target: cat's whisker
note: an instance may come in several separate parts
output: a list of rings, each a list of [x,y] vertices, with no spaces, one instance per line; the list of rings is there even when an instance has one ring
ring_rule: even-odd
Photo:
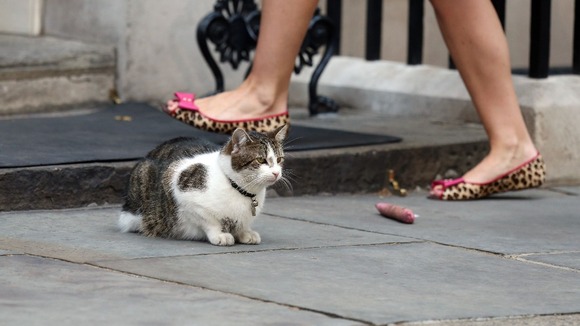
[[[284,147],[287,148],[287,146],[296,141],[305,138],[303,137],[297,137],[293,139],[289,139],[284,142]]]
[[[289,170],[284,170],[283,176],[280,179],[276,184],[280,184],[280,187],[285,187],[288,191],[293,191],[293,184],[296,183],[296,179],[297,177]]]
[[[287,177],[283,177],[277,182],[281,185],[285,187],[288,191],[293,192],[293,186],[291,182],[289,181]]]
[[[251,189],[255,186],[257,186],[260,182],[260,180],[254,179],[250,181],[241,185],[240,186],[244,189]]]
[[[296,182],[298,178],[299,179],[301,178],[292,171],[294,170],[289,169],[285,169],[283,173],[283,177],[288,179],[293,182]]]
[[[289,140],[285,141],[284,146],[284,148],[288,149],[292,149],[294,147],[291,144],[299,140],[305,138],[303,137],[296,137],[296,138]]]

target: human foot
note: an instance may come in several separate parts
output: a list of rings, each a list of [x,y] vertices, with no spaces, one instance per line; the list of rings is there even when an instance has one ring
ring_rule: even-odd
[[[234,92],[230,92],[216,95],[205,99],[195,100],[195,95],[188,93],[175,93],[175,98],[167,102],[164,111],[171,116],[178,120],[200,129],[212,132],[229,134],[238,128],[242,128],[246,130],[262,132],[268,132],[289,123],[289,119],[288,112],[285,110],[280,113],[272,114],[268,114],[272,109],[261,110],[266,115],[255,117],[250,115],[258,113],[260,110],[246,111],[243,108],[253,101],[251,100],[237,102],[238,106],[230,110],[217,110],[219,116],[234,116],[231,111],[246,112],[246,114],[241,113],[236,118],[227,120],[208,115],[198,105],[199,102],[206,103],[226,103],[228,98],[231,100]],[[258,110],[266,106],[257,106]],[[219,112],[226,113],[221,115]],[[226,101],[220,100],[226,99]]]
[[[466,181],[474,183],[483,183],[488,182],[515,169],[538,154],[538,151],[531,142],[524,142],[524,145],[499,147],[500,149],[494,149],[480,162],[474,167],[464,174],[463,177]]]
[[[528,189],[541,186],[545,180],[545,167],[543,159],[537,151],[533,157],[507,170],[509,172],[499,173],[495,172],[507,166],[513,166],[513,160],[500,164],[496,164],[491,172],[482,170],[498,159],[490,155],[484,159],[481,163],[462,177],[462,178],[450,180],[438,180],[433,182],[430,193],[432,197],[444,200],[462,200],[483,198],[493,194],[509,191]],[[481,181],[477,179],[490,173],[495,173],[495,177]]]
[[[202,98],[196,99],[194,95],[188,98],[186,93],[176,93],[176,97],[172,100],[168,101],[165,110],[168,114],[178,108],[192,109],[190,104],[194,99],[193,110],[198,110],[206,116],[216,120],[225,121],[231,121],[255,119],[261,117],[280,114],[287,111],[287,91],[283,92],[279,92],[272,88],[265,85],[256,84],[253,80],[248,79],[237,88],[233,90]]]

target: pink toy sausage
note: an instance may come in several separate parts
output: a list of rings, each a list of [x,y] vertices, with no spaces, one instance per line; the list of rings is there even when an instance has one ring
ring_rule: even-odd
[[[411,210],[403,207],[392,204],[386,203],[377,203],[375,206],[382,216],[393,219],[405,223],[410,224],[414,223],[415,216]]]

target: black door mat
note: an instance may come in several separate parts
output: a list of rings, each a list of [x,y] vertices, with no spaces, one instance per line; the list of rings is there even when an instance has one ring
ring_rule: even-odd
[[[128,103],[108,107],[87,114],[58,117],[13,119],[0,120],[0,168],[24,167],[80,163],[127,161],[140,158],[163,141],[180,136],[204,138],[219,145],[223,145],[229,136],[199,130],[175,120],[152,106],[136,103]],[[292,125],[287,141],[289,145],[286,151],[299,151],[391,143],[401,141],[399,137],[367,134]]]

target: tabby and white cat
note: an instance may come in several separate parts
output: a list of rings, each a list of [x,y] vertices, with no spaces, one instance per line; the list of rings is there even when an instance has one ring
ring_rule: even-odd
[[[260,235],[251,229],[251,224],[264,207],[266,188],[281,180],[287,181],[282,175],[282,165],[284,158],[283,143],[287,135],[288,124],[265,134],[237,129],[223,148],[194,138],[176,138],[159,145],[134,167],[131,173],[125,203],[119,218],[119,227],[122,232],[139,232],[145,235],[179,239],[198,240],[208,240],[212,245],[229,246],[236,242],[247,244],[259,244],[261,240]]]

